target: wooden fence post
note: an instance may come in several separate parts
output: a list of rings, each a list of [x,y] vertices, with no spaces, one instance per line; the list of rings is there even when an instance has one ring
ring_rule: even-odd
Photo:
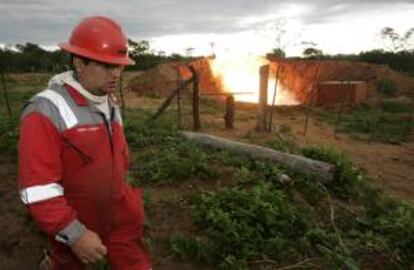
[[[198,131],[201,127],[199,115],[199,76],[197,72],[193,66],[188,66],[193,75],[193,125],[194,123],[193,130]]]
[[[257,124],[256,129],[259,131],[264,131],[266,130],[267,116],[267,110],[268,104],[267,106],[268,89],[269,67],[269,65],[265,65],[261,66],[259,71],[260,77],[260,81],[259,85],[260,89],[259,94],[259,102],[258,109]]]
[[[234,118],[234,106],[235,104],[233,95],[227,95],[226,98],[226,105],[225,124],[225,128],[227,129],[231,129],[233,128]]]
[[[3,92],[5,100],[6,105],[8,112],[9,119],[11,120],[12,114],[11,108],[8,97],[6,86],[5,78],[3,69],[0,70],[1,74],[1,79],[3,87]]]

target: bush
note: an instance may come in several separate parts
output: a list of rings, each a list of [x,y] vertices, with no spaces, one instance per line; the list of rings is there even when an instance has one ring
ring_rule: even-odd
[[[386,102],[385,100],[381,102],[380,106],[382,111],[392,113],[408,113],[413,112],[414,104],[413,104],[410,102],[402,102],[387,100]]]
[[[301,149],[304,156],[314,159],[330,163],[336,166],[335,179],[330,187],[335,193],[337,195],[343,198],[348,198],[357,196],[358,192],[358,186],[364,178],[363,174],[353,165],[343,153],[338,152],[331,149],[318,146],[311,146]]]
[[[383,110],[371,108],[364,106],[360,106],[356,108],[351,112],[342,114],[339,122],[337,114],[329,112],[321,112],[320,117],[321,120],[326,121],[339,127],[338,130],[353,133],[369,134],[369,139],[389,143],[398,143],[407,140],[414,126],[414,122],[407,118],[406,112],[402,113],[396,112],[399,111],[411,110],[409,105],[406,106],[401,104],[394,107],[395,103],[386,103],[386,105],[380,105],[384,108]],[[387,111],[393,111],[392,113]]]
[[[217,178],[217,172],[211,169],[207,160],[207,155],[198,147],[190,142],[184,141],[177,137],[169,137],[169,141],[164,141],[164,145],[154,146],[145,150],[145,151],[140,157],[138,161],[140,169],[140,173],[144,182],[155,182],[159,181],[166,182],[170,182],[174,180],[183,181],[188,179],[191,177],[196,177],[207,180]]]
[[[3,155],[8,156],[12,158],[12,160],[17,160],[18,134],[19,136],[19,117],[15,116],[11,119],[5,118],[7,117],[0,116],[0,151]]]
[[[396,85],[392,80],[386,79],[381,79],[377,84],[377,91],[382,94],[384,94],[388,96],[390,96],[392,95],[398,90]]]
[[[370,249],[374,252],[391,253],[391,259],[395,264],[410,266],[410,262],[414,262],[414,208],[408,205],[380,195],[377,191],[364,197],[364,211],[357,217],[355,229],[364,235],[359,238],[374,239],[379,239],[374,246],[372,242],[363,242],[366,249]]]
[[[32,92],[8,92],[7,94],[10,105],[12,115],[11,119],[8,115],[8,111],[5,105],[6,104],[4,95],[0,95],[0,152],[10,157],[14,160],[17,160],[17,149],[19,130],[21,109],[24,103],[32,97],[34,93]]]
[[[215,248],[208,250],[210,258],[214,265],[227,269],[247,269],[248,260],[256,257],[291,258],[295,258],[308,247],[304,238],[307,229],[306,218],[302,210],[294,206],[284,193],[268,183],[261,182],[248,190],[237,187],[223,189],[216,193],[203,193],[195,199],[194,219],[205,231],[208,237],[208,243]]]
[[[285,138],[277,138],[269,140],[266,142],[266,146],[275,150],[283,152],[291,153],[295,153],[297,149],[296,143],[292,137],[289,137]]]

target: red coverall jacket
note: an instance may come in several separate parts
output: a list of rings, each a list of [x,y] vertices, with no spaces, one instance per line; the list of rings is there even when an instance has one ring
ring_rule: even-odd
[[[21,197],[34,219],[52,239],[52,256],[54,263],[54,269],[82,269],[83,265],[70,250],[69,245],[75,241],[87,227],[100,236],[108,250],[108,258],[112,269],[150,269],[149,259],[145,248],[142,243],[142,231],[144,220],[143,206],[139,190],[131,188],[126,181],[128,165],[128,148],[118,107],[110,103],[111,121],[106,120],[104,114],[96,108],[73,87],[67,84],[61,85],[55,84],[32,98],[25,107],[22,115],[19,148],[19,173],[18,180]]]

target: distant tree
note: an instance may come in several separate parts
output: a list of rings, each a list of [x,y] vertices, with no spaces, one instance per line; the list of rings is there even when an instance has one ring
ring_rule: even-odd
[[[323,51],[316,48],[310,47],[304,50],[302,54],[306,57],[309,58],[313,59],[322,57],[323,55]]]
[[[182,60],[186,58],[185,57],[179,54],[175,53],[173,53],[170,57],[171,60],[176,61]]]
[[[414,51],[405,51],[393,52],[381,50],[374,50],[366,52],[360,52],[358,60],[371,63],[387,65],[395,70],[408,72],[413,73],[414,71]]]
[[[414,27],[408,30],[402,35],[396,32],[393,28],[389,27],[384,27],[381,31],[381,37],[386,41],[388,41],[389,45],[388,43],[387,49],[391,50],[393,52],[397,52],[407,50],[412,50],[414,49],[414,45],[412,41],[412,39],[414,32]]]
[[[28,42],[25,44],[17,44],[15,47],[18,53],[16,54],[15,63],[17,69],[25,72],[46,71],[51,70],[53,65],[52,60],[50,56],[50,52],[45,50],[38,45],[33,43]]]
[[[288,44],[285,38],[287,31],[285,30],[286,26],[286,20],[282,19],[280,19],[275,22],[274,27],[274,31],[275,37],[274,42],[275,40],[275,47],[270,54],[272,56],[281,58],[285,58],[286,54],[285,49]]]
[[[146,54],[150,54],[150,44],[148,40],[134,41],[130,39],[128,39],[129,53],[132,58],[135,58]]]
[[[286,57],[286,49],[289,47],[295,47],[300,45],[304,42],[298,42],[301,38],[303,29],[299,30],[300,29],[295,29],[293,25],[288,26],[288,20],[285,18],[278,18],[274,23],[271,29],[274,48],[267,56],[274,56],[283,58]]]
[[[6,72],[15,71],[15,64],[16,58],[15,56],[17,52],[16,52],[12,50],[8,47],[4,47],[6,48],[0,48],[0,67],[2,71]]]
[[[25,54],[31,53],[38,54],[44,53],[47,52],[43,49],[37,44],[32,43],[28,42],[27,43],[23,45],[21,44],[17,44],[15,47],[17,50],[18,51]]]
[[[267,57],[271,57],[284,58],[286,57],[286,54],[283,49],[279,48],[273,48],[271,52],[267,53]]]
[[[69,54],[68,54],[62,50],[58,49],[60,50],[56,50],[50,53],[49,57],[50,57],[52,65],[51,67],[53,72],[56,72],[65,70],[69,69]]]

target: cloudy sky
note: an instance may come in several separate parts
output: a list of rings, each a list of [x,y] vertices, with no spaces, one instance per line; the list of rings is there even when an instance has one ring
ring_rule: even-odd
[[[130,0],[106,1],[100,0],[69,0],[65,1],[53,0],[0,0],[0,44],[12,44],[33,42],[51,49],[56,48],[56,43],[67,40],[71,31],[76,23],[85,16],[98,15],[110,16],[120,23],[129,37],[135,40],[150,39],[152,48],[157,51],[163,51],[169,54],[175,52],[184,54],[187,48],[194,48],[193,54],[202,54],[238,51],[253,54],[263,53],[277,46],[283,47],[289,55],[299,55],[307,46],[302,42],[314,42],[318,48],[327,53],[352,53],[386,46],[379,34],[380,30],[387,25],[402,34],[414,25],[414,0],[294,0],[288,1],[266,0],[257,1],[247,0]]]

